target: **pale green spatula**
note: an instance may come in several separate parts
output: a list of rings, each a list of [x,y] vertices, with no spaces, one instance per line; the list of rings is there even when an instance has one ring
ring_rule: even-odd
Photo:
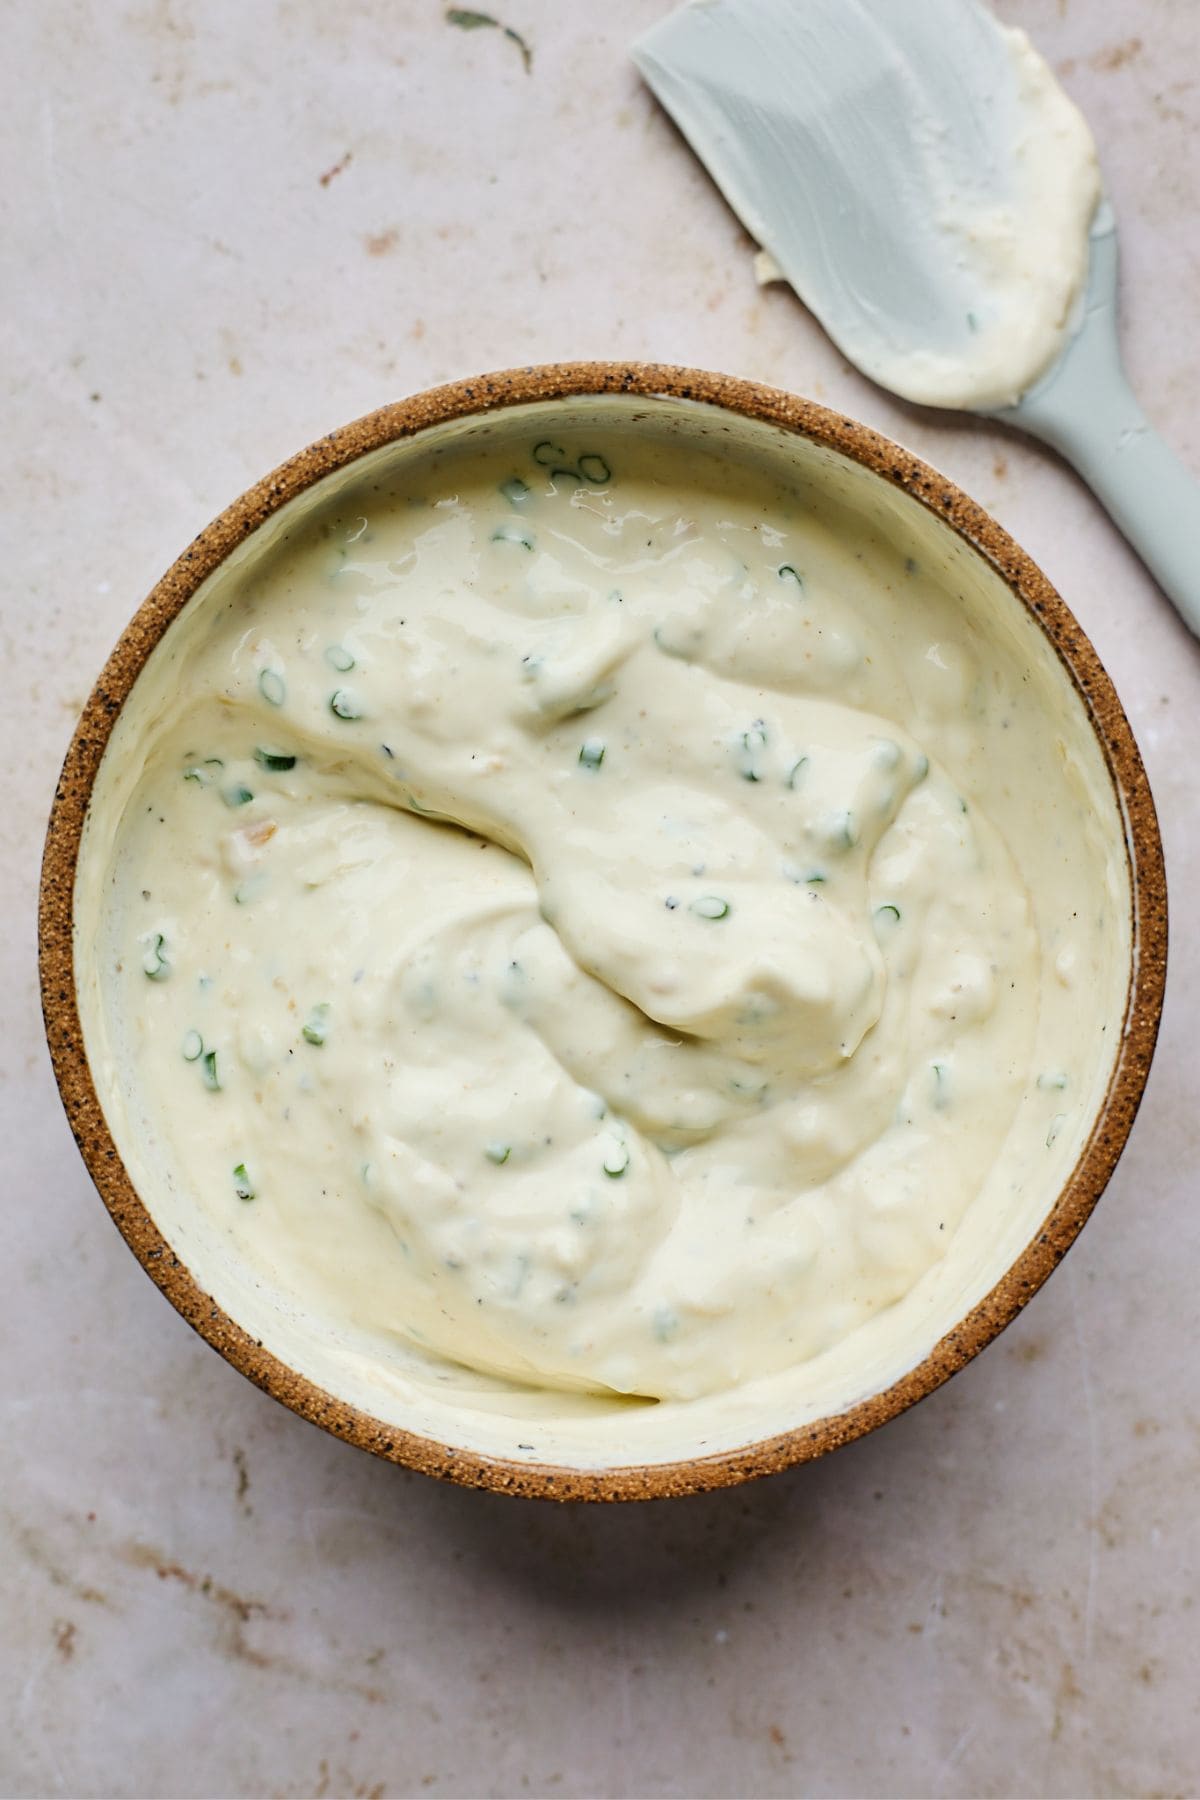
[[[633,60],[747,228],[851,361],[880,384],[910,399],[994,416],[1044,439],[1074,464],[1193,631],[1200,636],[1200,486],[1150,427],[1125,379],[1118,344],[1116,235],[1086,124],[1021,33],[1005,29],[980,0],[692,0],[638,40]]]

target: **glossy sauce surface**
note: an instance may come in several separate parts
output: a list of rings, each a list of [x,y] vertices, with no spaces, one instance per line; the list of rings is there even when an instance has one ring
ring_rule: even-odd
[[[1028,873],[990,815],[989,792],[1011,796],[1023,697],[981,659],[977,640],[914,558],[853,536],[797,484],[603,430],[424,460],[398,478],[364,484],[277,543],[196,626],[165,703],[128,708],[121,753],[137,785],[113,830],[102,1000],[132,1084],[207,1216],[264,1273],[324,1315],[519,1383],[680,1400],[731,1388],[821,1354],[900,1300],[941,1260],[1000,1151],[1024,1094],[1043,1111],[1047,1150],[1078,1099],[1066,1059],[1039,1067],[1035,1039],[1045,983],[1065,984],[1079,950],[1038,935]]]

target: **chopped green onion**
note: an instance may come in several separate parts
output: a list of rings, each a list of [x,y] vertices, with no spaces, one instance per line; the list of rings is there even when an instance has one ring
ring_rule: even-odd
[[[819,871],[814,871],[805,878],[805,884],[813,886],[826,884],[828,878],[825,874]]]
[[[210,771],[214,769],[219,770],[225,766],[220,758],[206,758],[202,764],[191,763],[183,772],[183,779],[193,781],[202,786],[210,785],[214,777]]]
[[[329,645],[324,653],[326,662],[337,671],[343,673],[351,671],[355,666],[355,658],[343,645],[338,644]]]
[[[219,1091],[221,1087],[217,1063],[217,1052],[214,1050],[204,1053],[202,1061],[205,1084],[212,1091]]]
[[[848,850],[854,848],[859,841],[857,826],[853,813],[848,810],[839,814],[832,815],[826,825],[826,838],[831,847],[840,850]]]
[[[786,780],[786,785],[789,790],[794,790],[803,769],[808,763],[809,759],[806,755],[794,762],[789,771]]]
[[[612,479],[611,469],[604,457],[597,453],[584,453],[578,459],[578,469],[584,480],[594,485],[603,485]],[[592,473],[588,467],[589,463],[599,473]]]
[[[900,909],[893,904],[887,903],[877,908],[874,916],[877,924],[890,925],[899,924],[901,917]]]
[[[269,704],[278,707],[283,706],[286,696],[286,686],[283,678],[276,670],[264,669],[260,672],[258,683],[260,693]]]
[[[326,1039],[326,1021],[330,1008],[329,1003],[321,1003],[314,1007],[302,1030],[302,1036],[309,1044],[318,1047],[324,1044]]]
[[[534,537],[528,527],[516,523],[510,524],[505,523],[497,527],[491,535],[491,542],[513,543],[531,552],[535,549]]]
[[[1063,1125],[1066,1121],[1066,1114],[1059,1113],[1054,1116],[1047,1131],[1045,1142],[1047,1148],[1052,1147]]]
[[[286,771],[294,768],[297,760],[295,755],[271,750],[258,745],[254,752],[255,760],[266,769],[276,771]]]
[[[190,1063],[197,1061],[203,1053],[203,1041],[200,1033],[193,1029],[185,1033],[182,1043],[182,1055],[184,1060]]]
[[[149,979],[157,981],[165,979],[170,973],[170,964],[164,953],[165,939],[162,933],[155,933],[142,940],[148,946],[142,961],[143,971]]]
[[[565,460],[565,451],[554,445],[548,440],[544,440],[535,445],[531,453],[533,461],[541,467],[548,468],[555,462],[561,462]],[[541,452],[549,452],[544,457]]]
[[[789,579],[802,589],[804,585],[803,578],[792,565],[785,564],[780,566],[778,570],[778,576],[782,579]]]
[[[506,1143],[494,1142],[485,1146],[485,1155],[490,1161],[498,1166],[505,1164],[511,1155],[511,1145]]]
[[[256,1198],[256,1192],[249,1176],[244,1162],[240,1162],[233,1170],[236,1196],[243,1201],[250,1201]]]
[[[361,702],[346,689],[337,689],[330,698],[329,707],[335,716],[344,721],[359,720],[363,715]]]
[[[741,734],[739,741],[742,752],[739,771],[743,779],[756,783],[762,779],[757,763],[758,754],[765,748],[768,742],[768,734],[763,720],[756,720],[750,728]]]
[[[227,805],[231,808],[239,807],[253,800],[253,792],[241,783],[235,783],[223,790],[222,797]]]
[[[519,477],[513,477],[499,484],[499,492],[512,506],[518,506],[528,498],[531,491],[528,485]]]
[[[603,762],[606,748],[605,742],[597,738],[589,738],[581,745],[578,756],[578,762],[583,766],[592,770],[597,770]]]
[[[690,911],[699,917],[713,921],[723,920],[731,912],[730,902],[718,896],[703,896],[691,903]]]
[[[612,1145],[605,1155],[602,1166],[605,1175],[611,1179],[619,1179],[625,1174],[630,1164],[630,1154],[627,1146],[621,1141]]]

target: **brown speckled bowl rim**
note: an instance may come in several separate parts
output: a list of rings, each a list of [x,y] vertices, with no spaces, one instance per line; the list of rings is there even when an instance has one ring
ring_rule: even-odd
[[[146,598],[115,647],[83,711],[67,753],[48,824],[39,898],[41,994],[52,1062],[70,1125],[95,1184],[129,1247],[178,1311],[234,1367],[301,1416],[386,1459],[469,1486],[560,1500],[623,1500],[683,1495],[737,1483],[816,1458],[890,1420],[941,1385],[1009,1324],[1054,1269],[1083,1226],[1112,1174],[1135,1117],[1151,1063],[1163,1000],[1167,941],[1166,875],[1154,805],[1138,749],[1116,693],[1088,638],[1044,575],[993,519],[936,470],[870,428],[813,403],[750,381],[691,369],[643,363],[577,363],[515,369],[441,386],[383,408],[317,441],[248,490],[199,535]],[[534,402],[605,394],[682,398],[776,425],[860,463],[942,519],[996,570],[1053,644],[1091,720],[1126,820],[1134,947],[1124,1028],[1111,1080],[1080,1158],[1040,1229],[997,1284],[911,1371],[883,1391],[842,1412],[743,1447],[665,1464],[580,1469],[491,1457],[404,1431],[334,1397],[275,1357],[214,1303],[167,1244],[121,1163],[91,1077],[77,1008],[72,900],[82,828],[98,766],[118,714],[151,650],[200,585],[237,545],[295,495],[380,446],[454,419]]]

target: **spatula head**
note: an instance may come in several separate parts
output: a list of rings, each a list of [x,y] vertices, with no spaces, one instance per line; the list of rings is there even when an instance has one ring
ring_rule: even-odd
[[[693,0],[644,35],[632,51],[638,67],[741,219],[849,359],[881,385],[915,401],[977,410],[1012,404],[1059,355],[1086,279],[1088,228],[1101,189],[1094,145],[1086,123],[1022,32],[1003,27],[979,0]]]

